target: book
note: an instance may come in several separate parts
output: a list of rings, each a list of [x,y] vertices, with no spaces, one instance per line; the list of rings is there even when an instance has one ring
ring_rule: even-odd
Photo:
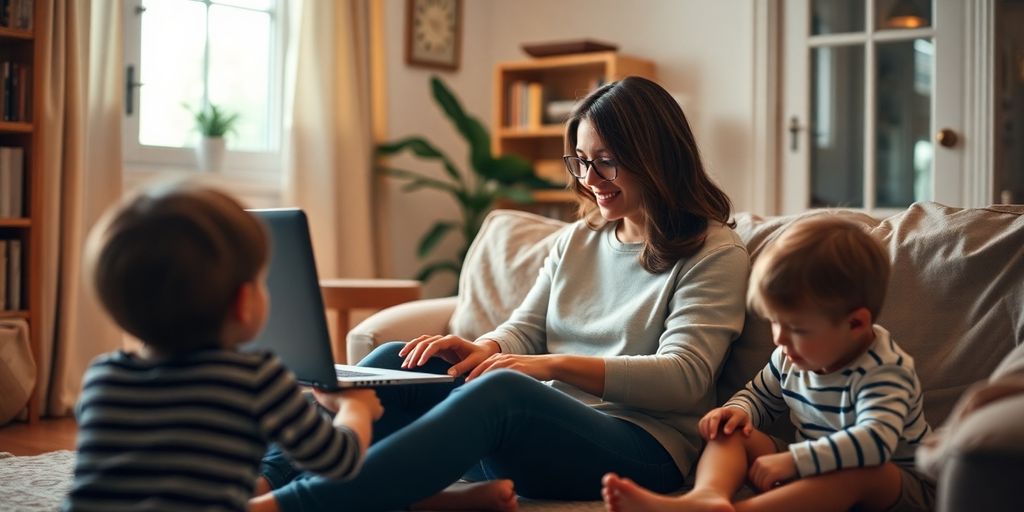
[[[7,277],[7,240],[0,239],[0,311],[3,311],[7,309],[7,283],[6,285]]]
[[[22,243],[20,239],[12,239],[7,241],[8,250],[7,273],[7,302],[8,310],[12,310],[16,311],[21,309],[21,272],[22,250]]]
[[[11,153],[10,168],[11,176],[9,192],[10,198],[10,216],[18,218],[25,216],[24,207],[24,148],[20,147],[13,147]]]
[[[12,207],[13,172],[11,165],[11,147],[0,147],[0,218],[8,218],[14,216]]]

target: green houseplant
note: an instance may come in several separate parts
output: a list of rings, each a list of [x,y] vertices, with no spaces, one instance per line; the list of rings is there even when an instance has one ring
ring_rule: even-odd
[[[205,108],[194,111],[190,109],[195,123],[195,129],[200,133],[200,139],[196,147],[197,161],[200,169],[204,171],[217,171],[221,168],[226,147],[225,135],[233,130],[239,118],[239,113],[229,113],[211,102]]]
[[[550,183],[536,176],[529,161],[515,155],[494,156],[491,151],[491,140],[488,131],[478,119],[465,112],[458,100],[445,84],[436,76],[429,79],[434,100],[469,146],[469,162],[472,175],[468,175],[458,168],[447,155],[423,137],[414,136],[380,144],[376,147],[378,155],[393,155],[407,151],[420,158],[439,162],[445,170],[444,179],[439,179],[421,173],[384,166],[379,166],[377,171],[405,182],[404,191],[431,189],[448,193],[457,203],[461,213],[460,220],[439,220],[419,240],[417,253],[420,259],[426,259],[432,251],[449,233],[456,232],[462,235],[463,244],[456,257],[428,263],[421,269],[416,278],[424,282],[439,272],[452,272],[458,277],[466,253],[477,233],[485,215],[500,197],[523,203],[532,202],[529,188],[550,187]]]

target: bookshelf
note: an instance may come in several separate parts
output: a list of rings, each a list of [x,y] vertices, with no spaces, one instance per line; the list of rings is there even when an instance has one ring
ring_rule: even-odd
[[[561,160],[564,150],[564,120],[575,101],[581,99],[602,84],[632,75],[637,75],[655,79],[654,65],[652,61],[613,52],[593,52],[546,57],[500,63],[496,66],[494,85],[494,128],[493,151],[497,154],[514,153],[532,162],[538,175],[556,183],[567,184],[568,175]],[[503,202],[498,207],[522,209],[570,221],[574,217],[575,200],[571,191],[560,189],[535,191],[533,204],[525,205]]]
[[[40,100],[44,97],[41,80],[42,45],[36,43],[34,27],[43,26],[48,13],[47,3],[30,0],[10,0],[0,15],[0,244],[3,279],[0,319],[19,318],[28,321],[32,357],[40,362],[41,280],[40,258],[42,239],[42,171],[39,141],[41,128]],[[36,422],[40,413],[39,387],[37,384],[27,403],[29,422]]]

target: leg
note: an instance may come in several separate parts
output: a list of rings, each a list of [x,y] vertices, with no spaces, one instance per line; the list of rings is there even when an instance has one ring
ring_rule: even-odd
[[[348,482],[336,482],[304,474],[283,488],[273,491],[273,496],[283,509],[324,510],[340,507],[356,510],[391,510],[403,508],[434,495],[459,478],[470,467],[483,459],[490,474],[514,480],[520,493],[529,497],[572,499],[598,497],[600,474],[612,470],[629,474],[648,485],[667,492],[682,485],[682,477],[671,458],[652,437],[634,424],[607,416],[527,376],[511,371],[496,371],[452,392],[450,397],[411,424],[376,443],[369,451],[360,475]]]
[[[768,436],[756,430],[748,438],[740,434],[722,435],[708,444],[697,465],[695,486],[693,490],[683,496],[673,497],[660,495],[639,486],[630,479],[622,478],[615,474],[606,475],[602,495],[610,511],[678,511],[682,510],[725,511],[732,510],[731,498],[745,480],[749,463],[759,456],[774,453],[776,449],[774,441]]]
[[[899,500],[903,476],[899,468],[890,462],[879,466],[835,471],[816,476],[800,479],[746,500],[735,505],[736,511],[846,511],[856,506],[858,510],[873,511],[883,511],[888,509]]]

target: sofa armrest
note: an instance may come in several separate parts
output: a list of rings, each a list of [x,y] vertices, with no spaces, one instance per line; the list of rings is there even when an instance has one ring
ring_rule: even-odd
[[[997,401],[980,409],[961,421],[954,419],[940,430],[935,445],[918,450],[918,467],[937,478],[937,511],[973,510],[1019,510],[1023,500],[1019,486],[1024,479],[1024,412],[1024,394]]]
[[[347,336],[347,360],[349,364],[355,364],[381,344],[391,341],[406,341],[423,334],[447,334],[449,321],[457,303],[457,296],[443,298],[415,300],[384,309],[373,314],[351,329]]]

